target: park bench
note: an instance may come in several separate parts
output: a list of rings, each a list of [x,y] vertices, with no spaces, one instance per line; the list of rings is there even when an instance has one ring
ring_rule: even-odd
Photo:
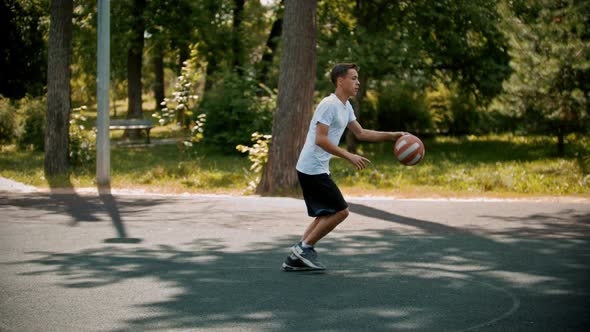
[[[109,130],[114,130],[137,129],[142,129],[146,130],[147,138],[147,144],[150,144],[150,131],[154,126],[152,121],[148,119],[149,120],[141,119],[126,119],[122,120],[110,120]]]

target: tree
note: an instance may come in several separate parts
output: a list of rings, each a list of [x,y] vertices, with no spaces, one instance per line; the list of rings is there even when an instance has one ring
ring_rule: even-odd
[[[137,119],[143,117],[142,110],[142,84],[141,80],[142,74],[142,61],[144,46],[144,32],[146,26],[144,16],[144,12],[146,4],[146,0],[133,0],[131,13],[133,20],[130,33],[131,35],[130,44],[127,53],[128,57],[127,66],[128,88],[128,110],[127,119]]]
[[[69,168],[68,155],[69,133],[69,118],[71,105],[70,98],[70,79],[71,75],[70,68],[72,48],[72,30],[73,0],[54,0],[51,2],[48,59],[47,84],[47,111],[45,135],[45,152],[44,169],[47,176],[66,174]]]
[[[590,89],[588,82],[590,75],[590,59],[588,51],[590,47],[590,31],[589,27],[590,3],[582,1],[561,1],[530,0],[517,1],[513,4],[502,4],[501,9],[505,17],[503,28],[509,39],[510,53],[512,59],[510,64],[515,73],[505,83],[504,106],[508,112],[526,116],[533,114],[541,118],[542,122],[548,126],[558,138],[557,151],[559,156],[563,156],[565,152],[565,135],[575,127],[588,122],[588,96]]]
[[[316,22],[317,2],[313,0],[303,1],[286,1],[285,6],[282,36],[283,50],[281,55],[278,100],[278,107],[274,117],[272,142],[270,147],[268,162],[263,171],[261,181],[257,188],[257,193],[264,195],[274,195],[288,193],[297,187],[298,182],[295,168],[298,157],[304,143],[312,112],[314,87],[316,72]]]
[[[5,0],[0,3],[0,31],[3,31],[3,40],[0,49],[0,94],[8,98],[22,98],[27,94],[42,95],[46,76],[46,66],[47,56],[45,48],[44,34],[46,33],[46,27],[42,22],[47,14],[43,4],[39,1],[29,1]]]
[[[165,97],[165,80],[164,69],[171,66],[179,76],[184,62],[189,58],[190,44],[197,42],[194,37],[194,30],[200,25],[196,20],[195,2],[191,0],[153,0],[147,2],[145,11],[146,29],[148,38],[146,40],[146,52],[151,55],[151,69],[153,70],[154,80],[152,87],[156,104],[156,108],[162,109],[161,104]],[[166,61],[168,57],[173,59],[174,64],[170,65],[171,61]]]
[[[239,76],[242,76],[244,68],[243,67],[243,50],[241,34],[242,23],[244,14],[244,10],[245,0],[234,0],[233,17],[232,28],[233,32],[232,39],[233,66],[236,69]]]
[[[318,53],[319,68],[328,68],[336,62],[357,62],[360,66],[360,79],[376,101],[394,88],[403,86],[420,92],[438,82],[451,83],[463,94],[477,101],[477,105],[486,105],[491,99],[502,91],[502,81],[509,76],[510,71],[504,37],[496,26],[499,16],[496,10],[496,1],[483,0],[433,1],[424,0],[404,1],[375,0],[371,1],[359,0],[355,2],[343,0],[321,1],[319,9],[320,35]],[[365,92],[359,91],[355,108],[364,123],[379,116],[367,113],[368,108],[364,102]],[[389,112],[392,105],[381,105],[377,102],[375,106],[377,112]],[[318,83],[318,89],[324,91],[333,89],[332,85]]]
[[[262,57],[258,64],[259,69],[258,74],[258,81],[263,84],[268,86],[269,84],[270,72],[274,57],[278,48],[279,42],[281,36],[283,21],[283,16],[284,0],[281,0],[278,6],[276,17],[274,21],[269,34],[264,48]]]

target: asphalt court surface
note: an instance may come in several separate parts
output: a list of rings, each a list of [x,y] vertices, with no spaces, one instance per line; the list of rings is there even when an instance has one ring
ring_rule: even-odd
[[[302,200],[287,198],[139,195],[101,193],[63,194],[0,191],[0,331],[118,331],[141,330],[164,331],[387,331],[587,331],[590,282],[590,204],[584,202],[464,200],[399,200],[387,198],[348,198],[351,212],[349,218],[317,246],[320,259],[329,269],[325,272],[282,272],[279,266],[310,220]]]

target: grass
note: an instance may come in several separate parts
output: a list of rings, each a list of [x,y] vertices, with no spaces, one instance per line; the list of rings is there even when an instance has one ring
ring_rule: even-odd
[[[333,177],[346,195],[366,195],[416,197],[471,197],[475,196],[498,197],[563,196],[590,197],[590,138],[569,136],[565,158],[555,156],[556,144],[554,139],[537,136],[531,137],[504,135],[497,136],[454,138],[442,137],[425,140],[426,157],[421,164],[411,167],[402,166],[395,160],[391,143],[365,144],[360,146],[359,152],[372,160],[371,166],[361,171],[354,170],[349,163],[341,159],[332,159],[331,168]],[[254,176],[248,171],[250,164],[246,157],[235,155],[222,155],[202,145],[191,151],[185,150],[176,145],[157,145],[152,147],[134,148],[113,148],[111,154],[111,179],[113,188],[140,189],[153,192],[176,193],[220,193],[241,194],[247,192],[248,184]],[[0,176],[47,189],[50,185],[43,175],[43,154],[39,152],[19,151],[12,146],[3,146],[0,157]],[[74,168],[68,179],[52,179],[51,186],[95,187],[95,165]],[[178,136],[160,128],[155,137]]]

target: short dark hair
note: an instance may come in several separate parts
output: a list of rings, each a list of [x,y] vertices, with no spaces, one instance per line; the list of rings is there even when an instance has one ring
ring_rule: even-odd
[[[358,71],[359,69],[358,65],[354,63],[340,63],[338,64],[337,64],[333,67],[330,75],[332,83],[336,86],[337,79],[340,77],[345,77],[349,69],[354,69]]]

